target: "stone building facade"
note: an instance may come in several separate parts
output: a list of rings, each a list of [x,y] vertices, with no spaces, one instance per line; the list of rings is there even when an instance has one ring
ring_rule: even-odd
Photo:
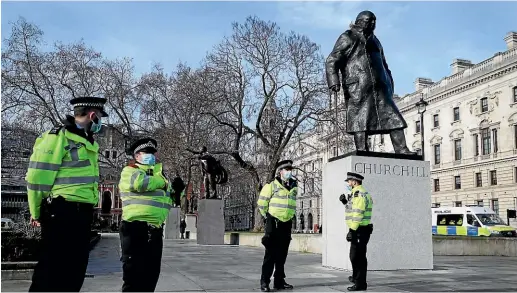
[[[417,78],[415,82],[415,92],[398,99],[397,104],[407,122],[406,136],[409,148],[421,153],[423,140],[425,161],[431,161],[432,201],[434,206],[454,206],[477,205],[488,206],[497,212],[505,221],[507,209],[517,209],[517,32],[511,32],[505,38],[507,49],[477,64],[472,64],[469,60],[455,59],[451,66],[452,75],[435,82],[427,78]],[[392,151],[391,140],[387,137],[376,136],[371,140],[376,150]],[[429,103],[423,117],[424,138],[421,137],[421,123],[416,104],[421,97]]]

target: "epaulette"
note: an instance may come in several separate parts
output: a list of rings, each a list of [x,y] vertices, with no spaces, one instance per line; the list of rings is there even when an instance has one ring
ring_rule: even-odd
[[[51,131],[50,129],[49,134],[57,135],[63,127],[62,125],[60,126],[55,126]]]

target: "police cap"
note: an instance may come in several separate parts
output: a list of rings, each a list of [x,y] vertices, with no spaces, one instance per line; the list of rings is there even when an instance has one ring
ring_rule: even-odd
[[[96,97],[78,97],[71,100],[70,103],[74,108],[79,107],[86,107],[90,108],[99,109],[101,112],[102,117],[108,117],[108,115],[105,111],[104,108],[104,104],[108,101],[104,98]]]
[[[293,167],[293,161],[291,160],[285,160],[278,162],[276,165],[276,170],[287,169],[292,169]]]
[[[351,172],[347,172],[347,177],[345,181],[351,180],[355,180],[362,181],[364,180],[364,177],[362,175],[355,173]]]
[[[129,151],[131,154],[135,154],[139,152],[152,153],[156,153],[157,151],[157,141],[151,138],[144,138],[136,141],[130,146]]]

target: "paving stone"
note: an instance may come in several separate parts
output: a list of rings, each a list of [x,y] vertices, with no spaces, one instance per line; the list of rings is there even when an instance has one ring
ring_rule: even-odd
[[[226,245],[208,246],[198,246],[194,240],[165,240],[164,246],[161,275],[155,291],[166,292],[260,292],[259,285],[260,273],[264,251],[260,248],[230,246]],[[435,270],[377,271],[368,272],[368,291],[377,292],[515,292],[517,287],[517,257],[483,257],[439,256],[434,258]],[[286,264],[286,281],[295,286],[294,292],[346,292],[346,288],[351,285],[348,281],[349,272],[329,269],[321,266],[321,255],[290,252]],[[120,260],[120,246],[118,234],[102,234],[102,238],[90,255],[90,260],[87,271],[92,277],[86,278],[82,288],[82,292],[120,292],[122,283],[122,264]],[[2,291],[11,292],[27,292],[31,281],[2,281]]]

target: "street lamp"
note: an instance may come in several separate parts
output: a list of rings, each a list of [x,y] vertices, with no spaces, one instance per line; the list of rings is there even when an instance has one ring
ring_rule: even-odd
[[[421,151],[423,160],[425,160],[424,145],[425,144],[424,139],[424,126],[423,115],[426,110],[427,104],[429,103],[424,100],[423,93],[421,93],[421,97],[419,101],[416,104],[417,109],[419,114],[420,114],[420,124],[421,144]]]

